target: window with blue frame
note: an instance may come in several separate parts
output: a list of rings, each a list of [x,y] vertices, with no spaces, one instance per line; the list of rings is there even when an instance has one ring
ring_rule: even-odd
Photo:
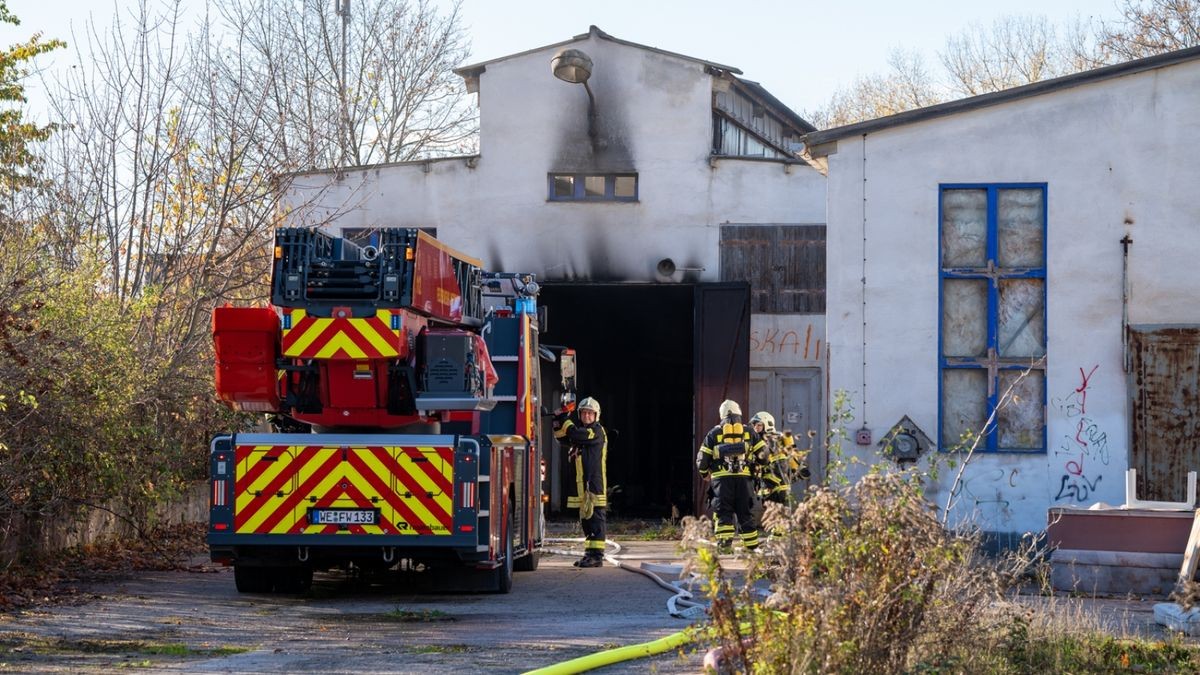
[[[976,451],[1007,452],[1045,452],[1046,295],[1046,184],[1008,184],[940,185],[939,203],[940,315],[939,348],[940,447],[947,450],[959,445],[965,435],[983,433]]]
[[[549,175],[549,201],[638,201],[638,174],[580,174],[554,173]]]

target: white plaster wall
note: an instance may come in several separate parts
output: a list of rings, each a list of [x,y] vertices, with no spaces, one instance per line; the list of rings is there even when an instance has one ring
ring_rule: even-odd
[[[808,166],[724,159],[710,166],[712,80],[702,64],[592,37],[572,45],[587,52],[595,63],[590,85],[595,93],[603,150],[590,152],[586,122],[587,97],[582,87],[555,80],[549,67],[554,48],[488,64],[480,77],[481,155],[472,167],[463,158],[420,165],[391,165],[346,172],[340,181],[331,171],[299,175],[287,195],[292,221],[350,226],[437,226],[440,239],[482,258],[491,270],[533,272],[544,278],[640,281],[664,281],[655,275],[655,263],[668,256],[680,267],[703,268],[703,272],[677,272],[674,281],[717,281],[719,224],[724,223],[824,223],[825,178]],[[547,201],[549,171],[637,171],[640,199],[637,203],[568,203]]]
[[[849,390],[857,426],[866,424],[877,439],[906,413],[932,438],[937,439],[938,183],[1046,182],[1048,205],[1048,286],[1047,453],[1034,455],[1005,454],[976,457],[967,470],[954,518],[974,516],[986,530],[1009,532],[1034,531],[1044,528],[1047,507],[1124,501],[1123,475],[1129,460],[1129,418],[1121,339],[1121,237],[1132,236],[1130,273],[1133,292],[1129,309],[1131,323],[1200,323],[1200,266],[1196,262],[1200,233],[1200,202],[1196,197],[1200,174],[1200,64],[1195,62],[1064,90],[981,110],[879,131],[868,136],[840,140],[829,161],[827,313],[831,390]],[[875,448],[850,447],[868,459],[879,459]],[[941,492],[933,495],[945,504],[949,479],[944,471]]]

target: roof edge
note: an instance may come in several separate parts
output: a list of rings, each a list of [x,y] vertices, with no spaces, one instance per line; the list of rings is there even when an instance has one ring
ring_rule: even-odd
[[[465,155],[451,155],[418,159],[339,167],[313,168],[287,172],[276,174],[277,177],[296,177],[329,174],[337,175],[360,171],[368,171],[401,166],[417,166],[454,161],[464,161],[471,168],[471,162],[477,162],[482,158],[480,153]]]
[[[1200,46],[1198,46],[1125,62],[1007,89],[902,112],[892,115],[806,134],[803,140],[810,148],[831,143],[845,137],[865,134],[896,126],[904,125],[984,108],[1051,92],[1123,76],[1171,66],[1200,58]]]
[[[761,98],[773,108],[779,111],[793,125],[801,132],[809,133],[817,131],[816,127],[806,120],[776,97],[760,83],[741,77],[731,75],[732,80],[739,86],[748,90],[755,96]]]
[[[698,58],[618,38],[607,33],[594,25],[590,25],[587,33],[577,35],[570,39],[475,63],[464,65],[456,68],[451,71],[465,78],[470,76],[477,75],[484,70],[488,65],[537,52],[569,45],[593,37],[624,45],[721,69],[739,75],[743,72],[737,68]]]

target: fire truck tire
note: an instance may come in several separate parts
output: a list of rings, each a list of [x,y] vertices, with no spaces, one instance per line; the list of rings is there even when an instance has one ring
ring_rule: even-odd
[[[282,593],[305,593],[311,588],[313,573],[312,567],[304,567],[292,567],[275,569],[274,580],[275,591]]]
[[[273,582],[269,568],[234,565],[234,572],[235,586],[239,593],[271,593]]]
[[[537,570],[539,564],[540,554],[534,550],[525,555],[514,560],[514,570],[524,572]]]
[[[512,542],[512,518],[511,511],[505,521],[504,536],[505,545],[504,550],[504,562],[494,571],[495,577],[495,592],[501,594],[510,593],[512,586],[514,564]]]

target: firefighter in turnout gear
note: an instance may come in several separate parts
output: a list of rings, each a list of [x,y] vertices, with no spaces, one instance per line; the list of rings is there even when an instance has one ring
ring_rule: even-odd
[[[759,496],[765,501],[787,504],[791,496],[792,473],[789,468],[787,449],[781,441],[780,436],[776,429],[774,417],[766,411],[760,411],[753,416],[750,421],[751,426],[765,442],[765,448],[759,456],[758,471],[756,478]]]
[[[751,516],[753,497],[752,469],[758,456],[765,450],[766,444],[750,426],[741,424],[741,407],[734,401],[726,400],[719,407],[720,423],[708,432],[697,454],[697,467],[702,477],[711,478],[712,506],[714,513],[714,532],[719,551],[723,553],[731,552],[735,531],[746,550],[754,550],[758,545],[758,530]]]
[[[779,440],[780,453],[787,459],[784,465],[791,482],[804,481],[810,480],[812,476],[808,464],[809,450],[801,450],[797,448],[792,430],[784,430]]]
[[[605,510],[607,506],[606,479],[606,464],[607,443],[605,430],[599,422],[601,405],[594,398],[588,397],[580,402],[576,411],[569,415],[558,415],[554,421],[554,435],[568,452],[568,459],[574,461],[576,472],[576,495],[568,498],[567,508],[578,508],[582,530],[585,537],[585,555],[573,565],[586,568],[602,566],[606,534]]]

